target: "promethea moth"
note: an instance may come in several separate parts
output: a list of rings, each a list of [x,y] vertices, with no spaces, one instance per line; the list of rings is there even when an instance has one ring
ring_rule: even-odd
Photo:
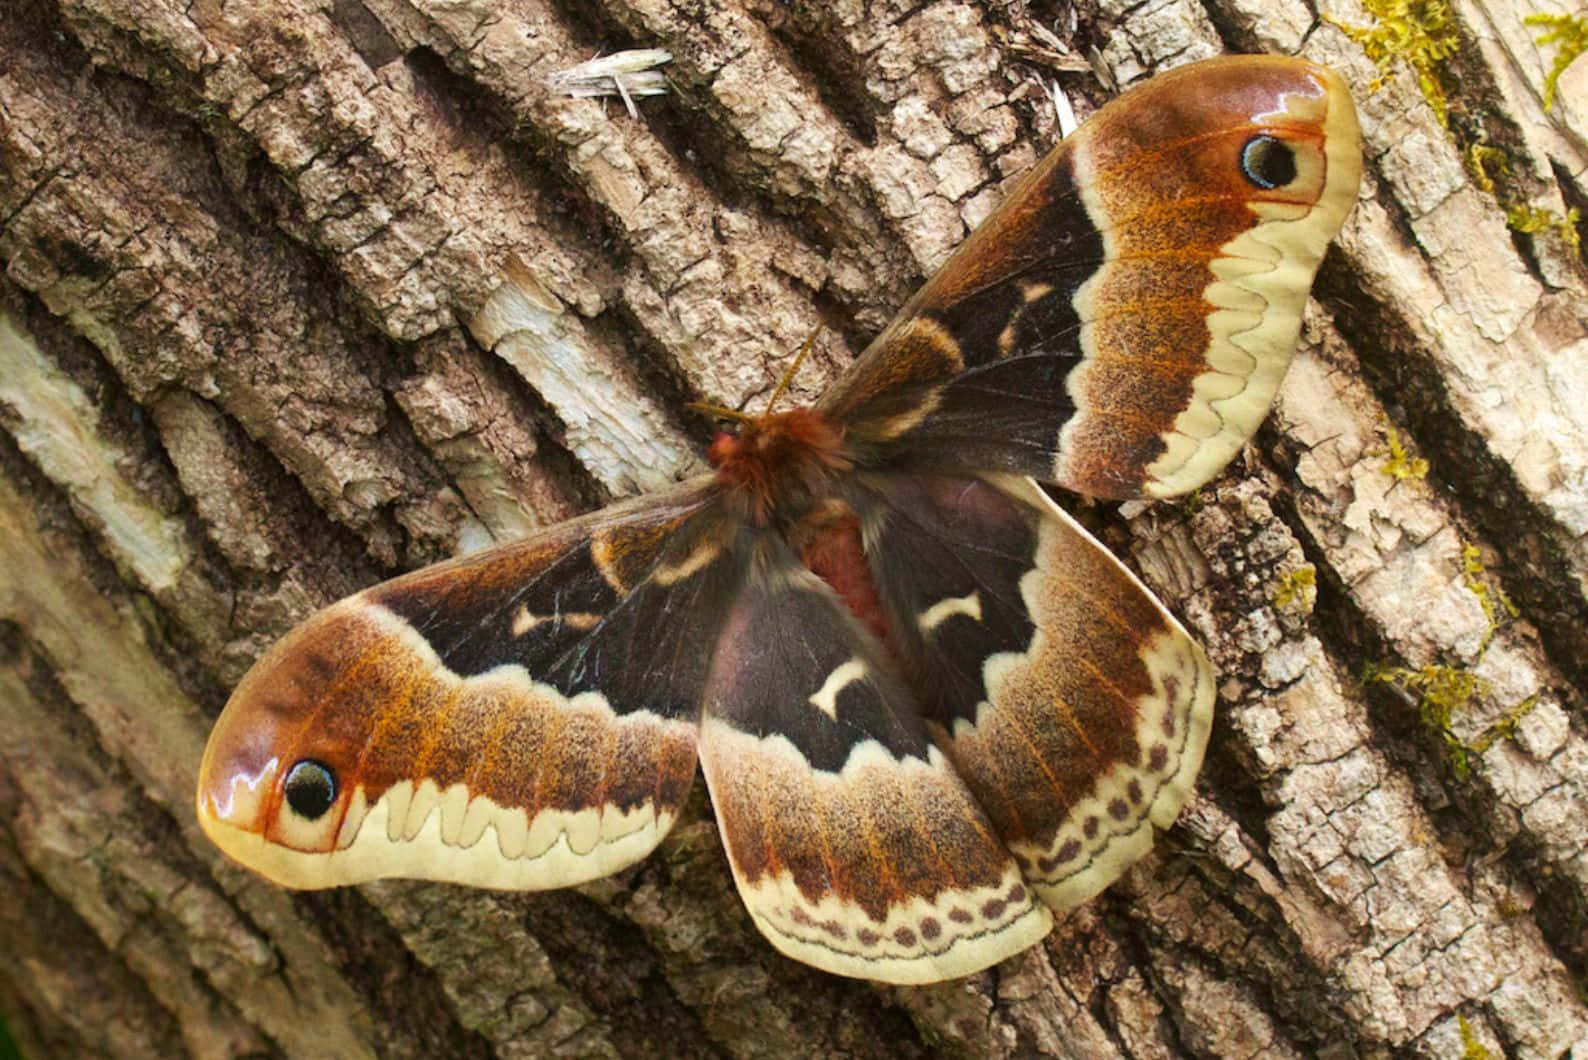
[[[1146,588],[1044,493],[1037,480],[1102,498],[1169,497],[1216,474],[1257,428],[1286,369],[1316,267],[1356,196],[1361,153],[1353,106],[1338,76],[1297,59],[1241,56],[1198,63],[1158,77],[1111,103],[1043,160],[815,406],[752,417],[710,447],[714,473],[514,542],[400,577],[333,605],[288,635],[245,676],[216,725],[203,760],[196,807],[206,833],[229,855],[286,886],[317,887],[407,875],[501,888],[552,888],[607,875],[647,855],[673,825],[700,761],[739,891],[758,928],[783,953],[834,973],[902,983],[936,981],[977,971],[1042,939],[1052,915],[1106,888],[1173,820],[1194,782],[1208,736],[1215,684],[1203,651]]]

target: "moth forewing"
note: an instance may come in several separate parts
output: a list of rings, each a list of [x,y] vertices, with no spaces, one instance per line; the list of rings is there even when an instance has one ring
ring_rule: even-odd
[[[1337,74],[1309,63],[1275,56],[1233,56],[1191,64],[1144,82],[1104,108],[1046,157],[916,295],[827,395],[822,406],[850,423],[851,434],[880,446],[880,459],[927,470],[1020,472],[1098,498],[1164,497],[1190,491],[1223,468],[1263,420],[1298,340],[1301,311],[1325,248],[1356,198],[1361,168],[1360,133],[1348,91]]]
[[[715,488],[701,480],[670,494],[609,510],[376,586],[320,612],[274,647],[241,681],[212,733],[200,771],[198,816],[207,834],[226,852],[280,883],[298,887],[330,886],[387,876],[419,877],[518,890],[557,887],[609,874],[647,854],[674,822],[694,775],[697,700],[693,692],[716,633],[711,617],[724,583],[736,580],[716,542]],[[636,630],[689,603],[699,606],[700,623],[645,651],[632,644]]]

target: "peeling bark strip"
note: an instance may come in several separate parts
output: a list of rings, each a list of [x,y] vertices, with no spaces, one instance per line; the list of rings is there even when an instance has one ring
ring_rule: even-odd
[[[688,5],[632,0],[585,4],[19,2],[0,27],[0,727],[0,892],[7,894],[0,1013],[27,1055],[643,1055],[663,1039],[692,1055],[1311,1056],[1328,1047],[1364,1054],[1556,1056],[1588,1052],[1588,666],[1588,293],[1582,259],[1552,229],[1519,237],[1468,166],[1478,121],[1506,155],[1510,200],[1560,214],[1588,190],[1588,64],[1569,68],[1547,115],[1540,94],[1554,54],[1533,44],[1519,4],[1457,2],[1448,83],[1468,123],[1442,128],[1406,69],[1360,103],[1371,184],[1323,278],[1326,301],[1252,458],[1189,506],[1151,507],[1107,528],[1204,640],[1222,675],[1220,712],[1199,797],[1158,853],[1028,954],[967,982],[885,992],[815,974],[768,953],[739,908],[709,815],[695,804],[655,857],[625,877],[568,894],[510,897],[404,884],[299,900],[232,869],[199,837],[188,805],[200,742],[226,691],[261,649],[315,607],[385,575],[675,476],[695,452],[682,401],[745,402],[820,322],[843,336],[798,382],[810,398],[982,216],[1049,140],[1036,63],[1054,34],[1126,83],[1158,67],[1230,49],[1302,52],[1365,86],[1378,72],[1336,28],[1257,0],[1079,8],[1073,27],[1021,5]],[[552,94],[547,74],[631,46],[667,49],[671,94],[622,106]],[[1102,98],[1090,77],[1063,74],[1072,97]],[[1326,1],[1323,13],[1362,24],[1360,9]]]

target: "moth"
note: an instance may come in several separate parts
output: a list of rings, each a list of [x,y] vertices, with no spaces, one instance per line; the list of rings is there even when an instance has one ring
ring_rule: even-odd
[[[1041,481],[1102,499],[1175,497],[1216,475],[1259,426],[1292,356],[1314,272],[1356,196],[1362,155],[1352,102],[1336,74],[1294,58],[1228,57],[1181,67],[1121,96],[1050,153],[914,297],[817,405],[749,417],[710,446],[712,473],[510,543],[399,577],[330,606],[283,639],[242,679],[215,726],[202,762],[196,809],[206,834],[230,856],[285,886],[314,888],[398,875],[521,890],[560,887],[608,875],[648,855],[675,822],[700,764],[740,895],[757,927],[783,953],[832,973],[898,983],[931,982],[976,972],[1043,939],[1055,912],[1085,901],[1114,881],[1174,819],[1195,781],[1210,728],[1215,679],[1202,649],[1150,592],[1042,490]]]

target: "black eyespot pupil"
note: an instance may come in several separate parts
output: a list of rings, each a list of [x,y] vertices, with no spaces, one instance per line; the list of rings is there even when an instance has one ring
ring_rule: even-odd
[[[1276,138],[1268,135],[1258,135],[1247,141],[1242,150],[1241,157],[1242,171],[1249,181],[1258,187],[1267,190],[1287,185],[1297,177],[1297,170],[1295,154],[1291,146]]]
[[[285,783],[285,793],[288,804],[296,814],[309,820],[315,820],[325,814],[336,800],[336,781],[330,767],[308,758],[295,763],[288,772]]]

